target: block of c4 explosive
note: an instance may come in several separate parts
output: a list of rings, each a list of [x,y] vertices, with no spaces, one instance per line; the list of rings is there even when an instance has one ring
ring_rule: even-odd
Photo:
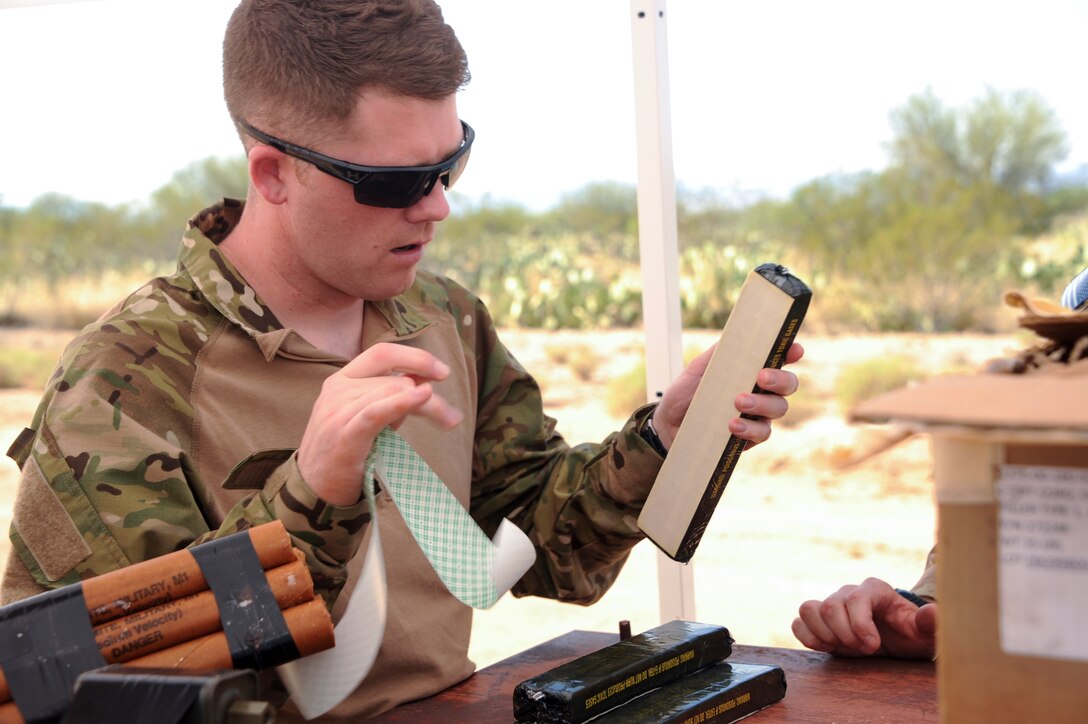
[[[731,654],[733,641],[726,627],[678,620],[658,626],[557,667],[520,683],[515,689],[513,697],[515,719],[519,722],[546,722],[558,724],[578,724],[662,685],[727,658]]]
[[[687,563],[693,556],[738,461],[749,442],[729,432],[729,422],[739,414],[734,402],[737,394],[761,392],[755,380],[763,368],[781,368],[803,321],[812,296],[811,288],[781,265],[770,263],[760,265],[749,273],[661,468],[639,516],[638,525],[648,538],[673,560]]]
[[[677,724],[707,722],[726,724],[737,721],[783,699],[786,691],[785,672],[778,666],[722,661],[655,689],[636,699],[609,711],[594,720],[592,724]]]

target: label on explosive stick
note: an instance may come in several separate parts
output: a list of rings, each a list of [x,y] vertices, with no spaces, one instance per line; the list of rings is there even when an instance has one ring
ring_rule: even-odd
[[[84,595],[92,623],[96,625],[147,608],[198,593],[209,588],[198,563],[194,558],[193,551],[221,546],[221,541],[238,537],[248,539],[260,561],[261,568],[268,569],[287,564],[295,559],[289,536],[281,521],[276,520],[221,538],[211,540],[192,547],[143,561],[84,581]]]

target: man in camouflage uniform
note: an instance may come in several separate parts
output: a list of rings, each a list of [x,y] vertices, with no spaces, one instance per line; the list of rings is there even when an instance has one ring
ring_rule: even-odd
[[[224,91],[249,157],[250,187],[246,202],[226,200],[194,216],[183,239],[176,274],[151,281],[86,329],[64,353],[30,429],[11,448],[23,471],[11,534],[13,550],[1,588],[6,602],[275,519],[283,520],[338,619],[359,572],[370,514],[361,490],[366,458],[378,431],[392,424],[423,457],[490,536],[505,516],[524,530],[538,550],[536,562],[514,588],[515,595],[536,595],[589,604],[609,588],[640,534],[635,520],[709,358],[704,354],[669,388],[660,404],[643,407],[602,443],[569,447],[544,414],[538,385],[503,346],[481,301],[453,282],[415,269],[437,223],[449,213],[443,189],[461,172],[473,134],[457,115],[455,93],[469,78],[462,47],[431,0],[325,0],[244,0],[232,16],[224,45]],[[467,657],[472,610],[447,593],[384,491],[376,501],[388,576],[388,621],[379,657],[363,686],[322,720],[354,721],[462,681],[474,669]],[[763,370],[759,382],[769,394],[737,396],[749,418],[732,420],[732,432],[756,443],[766,438],[798,381],[789,371]],[[390,168],[361,170],[336,158]],[[320,156],[277,139],[321,149]]]

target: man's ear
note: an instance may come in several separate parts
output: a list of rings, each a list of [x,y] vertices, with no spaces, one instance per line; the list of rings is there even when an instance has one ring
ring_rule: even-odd
[[[248,155],[248,169],[251,183],[254,189],[270,204],[283,204],[287,198],[287,188],[285,182],[285,176],[289,172],[290,160],[285,154],[269,146],[262,144],[258,144],[252,147]]]

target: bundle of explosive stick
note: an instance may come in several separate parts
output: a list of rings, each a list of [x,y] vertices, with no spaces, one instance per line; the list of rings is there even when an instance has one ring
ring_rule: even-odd
[[[80,582],[96,646],[106,664],[122,663],[128,666],[188,669],[232,669],[232,654],[227,635],[223,632],[219,606],[196,557],[188,549],[184,549]],[[322,598],[315,598],[312,580],[301,552],[292,547],[287,532],[278,520],[235,534],[248,536],[265,575],[268,585],[300,657],[333,647],[333,624]],[[23,724],[24,719],[14,702],[8,680],[0,668],[0,724]]]

